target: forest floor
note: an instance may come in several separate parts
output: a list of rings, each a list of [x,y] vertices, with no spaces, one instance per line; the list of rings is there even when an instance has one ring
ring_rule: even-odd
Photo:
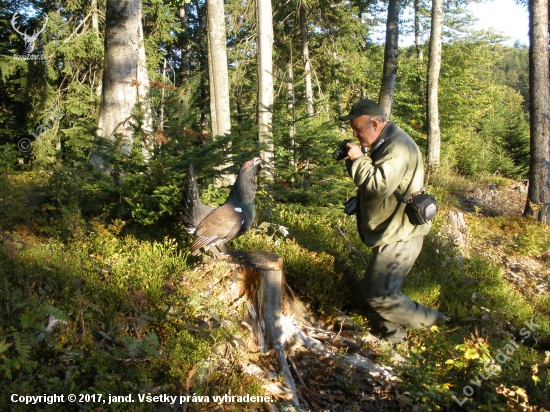
[[[414,407],[408,393],[400,388],[399,379],[389,379],[376,373],[367,378],[363,372],[351,370],[338,362],[337,357],[328,361],[306,351],[302,351],[296,356],[295,363],[297,367],[294,371],[300,399],[305,410],[314,411],[382,411],[427,410],[421,407]],[[469,246],[473,250],[479,251],[502,269],[505,277],[513,287],[525,295],[535,296],[549,291],[550,287],[550,249],[536,256],[520,256],[510,254],[509,248],[518,246],[510,243],[506,234],[498,233],[502,228],[494,228],[489,224],[482,229],[491,233],[491,239],[488,243],[485,237],[476,237]],[[495,184],[471,183],[466,187],[451,191],[456,203],[455,209],[482,219],[496,218],[498,226],[498,218],[521,217],[524,209],[527,188],[521,183],[515,183],[498,189]],[[369,332],[360,333],[353,330],[352,322],[341,321],[340,330],[333,331],[342,340],[332,339],[334,353],[356,353],[375,363],[386,365],[391,371],[393,367],[408,363],[408,344],[391,345],[376,338]],[[524,405],[517,410],[540,411],[546,410]],[[515,411],[515,405],[508,403],[508,407]],[[355,341],[356,345],[349,344],[350,340]],[[451,320],[450,327],[457,321]],[[352,330],[346,330],[350,325]],[[341,344],[347,340],[348,344]]]
[[[44,311],[26,307],[62,307],[66,313],[74,313],[68,321],[71,329],[49,336],[56,345],[41,349],[53,361],[51,368],[38,362],[20,342],[17,350],[0,347],[0,364],[6,375],[0,379],[13,390],[34,390],[25,376],[35,376],[43,366],[44,382],[51,376],[51,385],[64,385],[78,378],[80,369],[99,369],[89,383],[105,392],[121,390],[121,384],[140,386],[152,376],[165,376],[165,387],[177,388],[176,380],[181,378],[189,391],[189,372],[198,359],[162,343],[174,341],[176,335],[201,348],[212,338],[217,343],[220,338],[216,331],[208,331],[208,339],[184,334],[181,329],[183,320],[216,310],[217,303],[201,297],[195,280],[182,280],[181,275],[195,273],[198,267],[188,267],[171,243],[156,244],[151,248],[151,242],[124,238],[120,233],[123,222],[113,222],[105,227],[63,214],[43,200],[44,176],[27,177],[21,175],[0,178],[0,260],[1,266],[0,303],[6,315],[0,329],[0,343],[9,342],[16,337],[22,342],[36,340],[37,332],[27,319],[44,317]],[[439,363],[425,376],[432,377],[432,383],[419,391],[425,391],[425,396],[412,393],[405,381],[414,382],[415,374],[422,373],[430,364],[414,364],[424,350],[432,350],[421,335],[414,333],[408,342],[395,346],[379,341],[375,328],[356,323],[356,313],[341,313],[331,316],[319,316],[319,326],[328,333],[318,337],[335,355],[325,359],[305,349],[290,353],[293,374],[303,411],[380,411],[460,409],[449,397],[451,388],[458,396],[462,388],[458,383],[448,386]],[[445,208],[463,212],[470,232],[469,253],[483,256],[500,269],[506,282],[522,299],[535,302],[550,289],[550,231],[526,223],[521,216],[525,200],[525,187],[510,182],[498,185],[482,182],[449,185]],[[211,388],[218,382],[231,381],[234,371],[274,382],[280,381],[271,353],[247,355],[240,359],[235,348],[232,364],[208,384]],[[385,367],[389,374],[366,373],[345,365],[343,356],[356,354]],[[540,411],[545,409],[516,401],[520,390],[506,393],[508,409]],[[477,328],[491,330],[491,319],[473,307],[473,324],[468,332]],[[143,343],[148,332],[153,346],[158,335],[164,355],[157,360],[154,356],[156,349]],[[445,323],[448,329],[460,329],[469,318],[454,316]],[[184,410],[239,410],[211,405],[183,406]],[[74,351],[80,345],[96,359],[75,358]],[[115,365],[112,353],[132,359],[132,364]],[[91,329],[106,330],[108,324],[113,335],[98,339]],[[550,354],[548,350],[545,360],[528,367],[549,368]],[[437,304],[452,306],[448,296],[442,291]],[[548,342],[535,342],[540,354],[549,349]],[[278,411],[294,410],[289,403],[277,402]],[[5,354],[16,357],[21,366],[7,363]],[[312,256],[321,267],[319,253],[308,251],[304,256]],[[495,297],[494,308],[510,309]],[[420,289],[417,293],[429,300],[430,290]],[[442,346],[441,352],[450,353],[455,344],[453,340],[449,347]],[[426,271],[441,271],[442,258],[432,270],[426,266]],[[481,331],[476,342],[490,342]],[[272,403],[254,410],[276,410]],[[166,294],[167,284],[175,284],[173,294]],[[52,390],[47,386],[35,386],[35,392]],[[246,384],[240,376],[234,385],[241,388]],[[62,243],[54,238],[62,231],[65,239]],[[476,274],[473,269],[464,276],[467,281]],[[131,349],[139,355],[118,354]],[[304,270],[311,270],[310,263],[303,261]],[[155,411],[175,409],[160,405]],[[438,395],[430,391],[441,383]],[[451,360],[457,358],[456,354],[442,356]],[[151,368],[139,369],[147,361]],[[407,367],[411,361],[417,369]],[[416,282],[409,278],[404,284]],[[109,299],[116,303],[111,309]],[[510,365],[508,374],[515,373]]]
[[[503,268],[504,276],[517,288],[533,295],[550,292],[550,250],[540,250],[541,254],[513,255],[509,253],[510,248],[518,248],[517,244],[509,243],[501,232],[505,229],[488,225],[483,229],[489,233],[488,242],[485,236],[470,246]],[[524,183],[519,182],[500,189],[495,188],[493,184],[480,186],[470,189],[465,193],[459,195],[461,207],[465,212],[478,214],[489,218],[494,217],[497,222],[499,217],[521,217],[525,206],[527,188]]]

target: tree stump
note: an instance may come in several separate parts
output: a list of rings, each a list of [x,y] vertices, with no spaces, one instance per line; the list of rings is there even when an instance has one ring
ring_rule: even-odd
[[[449,211],[447,217],[448,232],[454,242],[458,247],[464,251],[468,250],[469,240],[469,232],[465,222],[463,213],[459,212]]]
[[[238,297],[246,296],[248,310],[245,321],[252,326],[252,331],[255,343],[262,354],[274,349],[278,358],[287,388],[293,392],[293,404],[299,407],[299,403],[295,385],[285,354],[286,335],[284,331],[283,320],[283,301],[289,299],[292,293],[284,281],[283,260],[279,255],[263,251],[253,252],[233,251],[226,263],[235,267],[233,272],[238,271],[240,282]]]
[[[459,264],[462,266],[463,262],[463,258],[468,256],[469,236],[469,232],[465,222],[463,213],[453,211],[449,211],[447,215],[447,225],[444,226],[444,231],[458,250],[457,259]]]
[[[289,365],[295,368],[291,356],[284,353],[298,349],[304,349],[324,359],[334,356],[338,352],[315,337],[323,334],[327,343],[338,346],[334,343],[345,343],[346,339],[338,333],[330,332],[321,328],[318,320],[306,307],[285,282],[282,257],[274,253],[261,251],[252,252],[232,251],[228,259],[219,262],[230,266],[225,275],[233,282],[225,289],[222,299],[232,306],[238,306],[244,303],[247,309],[244,320],[251,330],[255,347],[250,349],[265,353],[274,351],[287,389],[279,393],[290,399],[290,391],[293,403],[298,409],[300,405],[296,386]],[[372,363],[369,359],[356,354],[345,355],[338,357],[351,368],[358,369],[372,376],[380,376],[391,381],[397,379],[390,368]],[[304,385],[298,372],[295,370],[300,383]],[[377,339],[368,334],[373,339]]]

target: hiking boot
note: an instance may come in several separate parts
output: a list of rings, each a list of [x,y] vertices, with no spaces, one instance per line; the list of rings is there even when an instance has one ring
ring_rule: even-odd
[[[440,312],[438,312],[438,316],[433,325],[438,325],[444,322],[445,321],[445,317],[444,313]]]

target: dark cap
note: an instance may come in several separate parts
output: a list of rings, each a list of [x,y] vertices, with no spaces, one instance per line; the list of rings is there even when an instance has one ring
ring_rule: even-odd
[[[362,115],[366,115],[377,116],[383,115],[383,112],[380,106],[375,101],[368,99],[363,99],[354,105],[351,110],[347,116],[340,116],[339,119],[341,121],[345,121],[349,120],[354,119]]]

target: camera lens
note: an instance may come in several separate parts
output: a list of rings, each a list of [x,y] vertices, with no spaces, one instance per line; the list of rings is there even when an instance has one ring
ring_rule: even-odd
[[[339,148],[333,152],[333,155],[334,159],[338,161],[345,158],[347,154],[343,152],[343,150]]]
[[[349,140],[345,140],[338,144],[338,149],[336,149],[333,153],[333,155],[334,159],[338,161],[343,159],[347,157],[348,155],[349,147],[348,149],[347,144],[352,142]]]

